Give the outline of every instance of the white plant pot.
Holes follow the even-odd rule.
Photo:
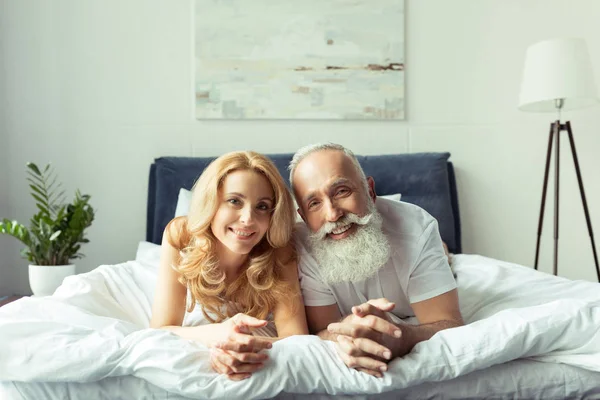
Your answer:
[[[75,265],[51,266],[47,266],[29,265],[29,281],[32,292],[36,296],[49,296],[53,294],[56,289],[60,286],[65,278],[75,274],[76,269]]]

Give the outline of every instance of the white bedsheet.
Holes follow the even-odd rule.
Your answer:
[[[480,370],[447,381],[437,382],[428,382],[418,385],[377,394],[348,395],[306,394],[281,393],[273,399],[288,400],[322,400],[337,399],[360,400],[375,399],[379,400],[414,399],[477,400],[485,398],[504,399],[600,399],[600,372],[594,372],[563,364],[538,362],[525,359],[519,359]],[[0,400],[90,400],[142,399],[149,400],[184,400],[189,399],[172,393],[131,375],[111,377],[99,381],[82,383],[64,382],[0,382]]]
[[[533,271],[527,268],[478,256],[460,255],[454,258],[462,313],[469,325],[440,332],[428,341],[421,343],[406,357],[393,361],[383,379],[377,379],[347,368],[338,358],[332,344],[311,336],[292,337],[276,343],[270,353],[270,360],[265,368],[243,382],[233,382],[209,370],[208,350],[199,344],[184,340],[168,332],[148,328],[151,300],[156,278],[156,261],[140,257],[136,261],[110,266],[102,266],[91,272],[68,278],[51,298],[25,298],[0,308],[0,381],[43,382],[92,382],[108,377],[133,375],[169,392],[192,398],[262,398],[274,396],[281,392],[298,393],[360,394],[379,393],[413,386],[423,382],[446,380],[513,359],[531,357],[536,360],[567,364],[600,372],[600,284],[568,280]],[[186,323],[194,323],[200,314],[186,315]]]

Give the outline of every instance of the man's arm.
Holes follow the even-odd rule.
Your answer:
[[[465,325],[459,309],[457,290],[455,289],[438,296],[419,302],[410,304],[420,324],[418,325],[400,324],[399,327],[402,332],[402,336],[396,340],[392,350],[395,357],[403,356],[412,350],[417,343],[430,339],[436,333],[442,330]]]
[[[342,317],[339,311],[337,304],[331,304],[333,305],[321,306],[306,306],[305,309],[309,332],[318,336],[324,340],[337,341],[337,334],[330,333],[327,329],[328,325],[339,321]]]
[[[379,338],[382,334],[394,335],[395,332],[401,333],[397,327],[385,319],[375,315],[369,315],[364,318],[360,318],[353,314],[346,316],[342,319],[338,306],[336,304],[328,306],[312,307],[306,306],[306,314],[310,333],[318,335],[321,339],[336,342],[336,348],[342,360],[347,366],[377,377],[382,377],[382,372],[387,370],[386,360],[389,360],[392,356],[391,350],[379,344]],[[394,305],[386,300],[380,304],[375,299],[374,304],[378,305],[381,309],[380,313],[382,314],[393,309]],[[337,334],[335,327],[340,325],[342,330],[348,331],[348,334]]]
[[[413,309],[417,318],[423,324],[417,325],[402,324],[394,325],[385,314],[393,304],[385,299],[372,300],[359,306],[353,307],[353,315],[356,319],[347,321],[348,317],[341,322],[332,324],[328,328],[330,334],[347,336],[352,340],[344,349],[348,356],[360,356],[365,362],[363,366],[367,368],[367,358],[382,360],[380,349],[386,348],[391,350],[391,357],[382,357],[389,360],[409,353],[417,343],[430,339],[434,334],[442,330],[464,325],[459,309],[457,291],[455,289],[435,297],[412,304]],[[389,330],[395,328],[401,331],[400,336]],[[370,341],[363,341],[360,339],[369,337]],[[374,347],[373,342],[379,345]]]

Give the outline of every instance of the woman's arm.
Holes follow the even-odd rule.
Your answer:
[[[283,273],[284,279],[291,289],[289,295],[284,301],[280,301],[273,311],[274,322],[277,330],[278,336],[276,340],[295,335],[308,335],[308,330],[304,304],[301,292],[298,275],[297,264],[295,259],[284,266]]]
[[[152,309],[152,315],[150,323],[151,328],[181,327],[185,313],[186,305],[187,288],[183,284],[178,281],[179,273],[172,267],[178,264],[180,260],[179,249],[170,244],[179,242],[181,231],[185,222],[184,217],[180,217],[171,221],[164,230],[161,246],[161,254],[156,289]]]
[[[181,327],[186,310],[187,288],[178,281],[179,273],[171,266],[176,265],[180,262],[179,250],[170,243],[179,243],[185,222],[185,217],[181,217],[174,220],[168,225],[163,235],[160,264],[150,324],[151,328],[158,328],[170,331],[185,339],[197,341],[214,349],[211,353],[211,366],[219,373],[226,374],[230,380],[238,380],[247,378],[254,372],[262,368],[268,356],[260,352],[271,347],[270,341],[248,334],[251,328],[265,326],[268,321],[263,321],[241,314],[221,323],[190,327]],[[223,342],[233,346],[233,351],[221,350]]]
[[[221,324],[212,324],[193,327],[182,327],[184,317],[186,309],[187,289],[183,284],[178,281],[179,273],[172,267],[180,262],[179,249],[171,244],[179,243],[185,227],[185,217],[178,217],[167,225],[163,235],[161,256],[157,283],[153,305],[150,327],[168,330],[186,339],[198,341],[208,347],[214,347],[216,343],[226,340],[232,332],[232,327]],[[265,322],[255,322],[259,326],[264,326]]]

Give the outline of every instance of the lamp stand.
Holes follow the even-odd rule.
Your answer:
[[[600,281],[600,271],[591,222],[586,199],[577,155],[570,122],[568,121],[564,124],[560,124],[560,120],[556,120],[555,122],[551,123],[548,144],[546,161],[543,185],[541,206],[538,227],[534,267],[537,271],[538,267],[540,242],[542,230],[545,206],[549,169],[553,143],[555,141],[555,168],[554,233],[553,275],[557,275],[559,226],[559,183],[560,161],[560,134],[563,130],[567,132],[573,157],[577,178],[589,234],[590,238],[595,266],[597,273],[599,283]]]

